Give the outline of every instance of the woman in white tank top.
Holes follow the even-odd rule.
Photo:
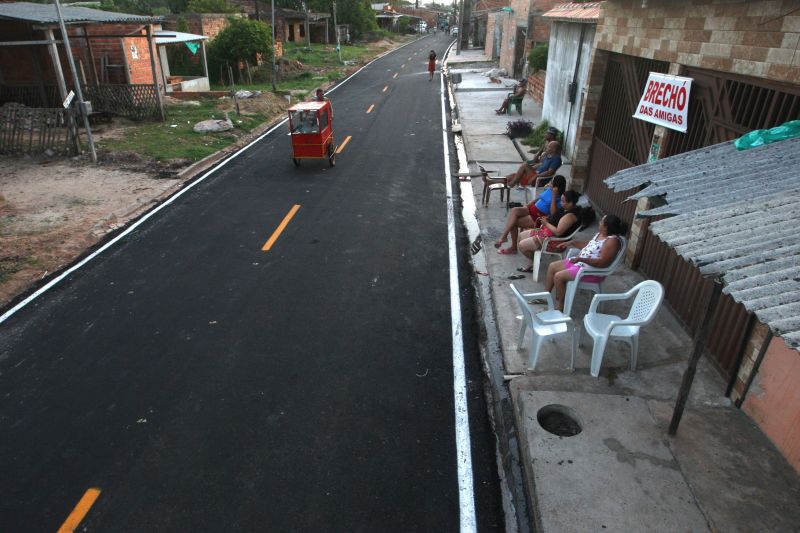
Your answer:
[[[569,259],[551,263],[548,269],[545,290],[549,292],[556,288],[556,306],[557,310],[563,310],[565,290],[567,282],[574,280],[579,270],[585,265],[602,268],[607,267],[614,261],[621,247],[621,236],[627,232],[627,225],[614,215],[606,215],[600,220],[598,233],[589,241],[568,241],[559,245],[561,250],[571,247],[581,248],[580,254]],[[589,282],[596,282],[602,280],[602,276],[584,276],[580,279]]]

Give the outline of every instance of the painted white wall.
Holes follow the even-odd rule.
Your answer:
[[[564,132],[564,145],[562,151],[567,158],[572,159],[576,136],[589,68],[589,60],[593,45],[596,28],[596,24],[588,24],[561,22],[554,22],[551,29],[542,116],[553,126]],[[569,85],[573,80],[578,60],[577,91],[574,104],[569,103],[568,95]],[[584,30],[583,44],[579,49],[582,26]]]

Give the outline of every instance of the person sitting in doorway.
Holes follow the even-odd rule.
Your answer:
[[[528,80],[524,78],[519,80],[518,84],[514,88],[511,96],[505,98],[501,104],[500,108],[495,110],[496,114],[501,115],[507,113],[512,98],[522,98],[526,95]]]
[[[532,183],[536,185],[536,180],[540,180],[544,184],[551,180],[542,180],[542,178],[546,178],[554,175],[557,170],[562,166],[561,149],[561,144],[554,140],[547,143],[544,154],[538,162],[532,159],[521,164],[515,173],[506,175],[508,187],[520,186],[518,187],[526,186]]]
[[[537,228],[541,217],[546,217],[560,209],[562,193],[566,190],[566,180],[564,176],[557,175],[552,180],[551,185],[545,188],[541,195],[525,207],[515,207],[510,210],[507,219],[503,232],[500,237],[494,244],[500,254],[516,254],[519,234],[520,230]],[[500,248],[511,235],[511,246],[504,249]]]

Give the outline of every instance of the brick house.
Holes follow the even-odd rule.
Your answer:
[[[159,18],[108,12],[79,7],[64,6],[62,10],[79,79],[95,111],[106,111],[138,118],[150,116],[163,116],[161,73],[159,62],[155,56],[155,26]],[[18,102],[31,107],[52,107],[59,105],[74,82],[61,39],[55,8],[51,5],[22,2],[0,3],[0,30],[5,42],[0,48],[0,104],[7,102]]]
[[[572,166],[572,185],[587,192],[594,205],[605,213],[613,213],[632,224],[628,258],[634,268],[666,285],[666,301],[690,332],[696,331],[704,316],[700,300],[710,293],[712,283],[649,230],[649,219],[634,219],[636,214],[659,204],[660,197],[624,201],[639,189],[623,191],[609,189],[603,180],[623,169],[729,141],[755,129],[767,128],[800,118],[800,12],[799,0],[744,1],[686,0],[608,0],[602,3],[583,101]],[[795,392],[800,378],[800,354],[783,339],[769,335],[770,328],[727,294],[722,295],[708,334],[707,356],[728,383],[727,394],[748,412],[796,468],[800,469],[800,395]],[[650,71],[692,78],[687,131],[682,133],[632,118]],[[762,178],[780,180],[781,175]]]
[[[312,12],[307,12],[275,7],[275,27],[276,57],[281,57],[283,53],[283,43],[290,42],[302,42],[306,40],[305,28],[307,15],[311,42],[329,44],[334,37],[332,16],[328,13]],[[251,18],[270,24],[272,20],[271,4],[257,0],[229,0],[230,4],[240,9],[241,13]]]
[[[529,50],[534,43],[547,43],[549,38],[549,22],[541,18],[543,14],[559,3],[557,0],[510,0],[509,6],[510,10],[504,10],[498,13],[494,13],[491,22],[487,21],[487,30],[486,47],[490,44],[489,33],[490,29],[495,34],[499,33],[499,66],[507,70],[512,77],[520,77],[524,70]]]

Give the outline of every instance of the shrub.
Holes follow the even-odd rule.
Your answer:
[[[260,53],[263,61],[271,61],[272,55],[271,29],[269,25],[259,21],[240,18],[231,18],[229,25],[212,40],[209,46],[209,74],[214,76],[219,72],[222,65],[229,64],[234,71],[238,71],[239,64],[247,61],[252,66],[257,65],[257,57]]]
[[[546,70],[547,66],[548,50],[549,47],[547,43],[538,43],[533,46],[529,54],[528,61],[529,67],[534,73],[540,70]]]
[[[543,146],[545,133],[549,127],[547,120],[542,120],[521,142],[525,145],[540,148]],[[563,132],[559,131],[555,139],[563,145]]]

